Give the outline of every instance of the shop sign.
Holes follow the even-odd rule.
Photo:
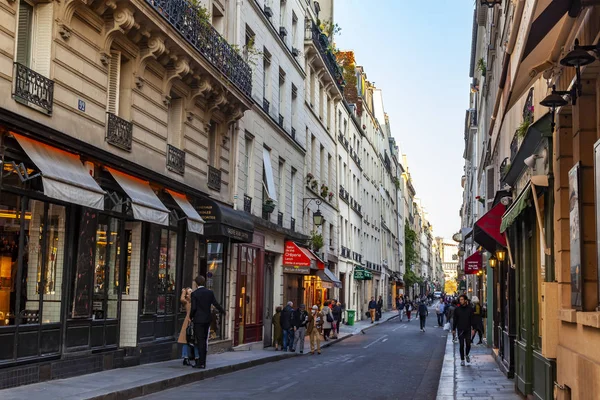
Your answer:
[[[283,273],[298,274],[309,275],[310,273],[310,266],[306,267],[307,266],[285,266],[284,264],[283,269]]]
[[[285,244],[285,248],[283,258],[283,266],[297,266],[310,267],[311,263],[311,259],[307,255],[297,244],[291,241],[287,241]]]
[[[475,252],[475,253],[468,257],[465,261],[465,275],[475,274],[479,273],[477,272],[482,269],[482,254],[479,252]]]
[[[371,272],[361,268],[357,268],[354,272],[354,279],[357,280],[368,280],[372,279],[372,274]]]
[[[321,281],[321,287],[325,289],[332,289],[334,288],[334,284],[331,282]]]

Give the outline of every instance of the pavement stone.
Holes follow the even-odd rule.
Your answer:
[[[0,400],[46,400],[50,399],[75,400],[116,400],[133,398],[159,392],[167,389],[184,385],[205,379],[300,355],[289,352],[275,352],[273,348],[259,350],[233,351],[207,355],[207,369],[201,370],[181,366],[181,359],[116,369],[64,379],[47,381],[35,384],[0,390]],[[381,320],[373,324],[368,321],[357,321],[354,326],[341,326],[338,340],[321,341],[321,347],[324,348],[384,322],[397,317],[397,313],[392,311],[383,313]]]
[[[460,366],[458,343],[453,343],[452,335],[448,334],[442,372],[438,389],[437,400],[457,400],[461,399],[468,400],[474,399],[481,400],[519,400],[524,399],[515,390],[514,381],[505,377],[499,369],[488,348],[483,345],[471,347],[471,363],[464,367]]]

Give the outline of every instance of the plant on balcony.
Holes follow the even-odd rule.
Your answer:
[[[485,75],[487,70],[486,65],[486,64],[483,58],[480,58],[477,63],[477,70],[481,72],[482,75]]]
[[[268,198],[264,201],[263,206],[263,210],[265,213],[269,213],[269,214],[273,212],[275,208],[275,203],[273,199],[269,198]]]
[[[329,188],[324,184],[322,184],[321,187],[321,197],[322,197],[326,198],[329,192]]]
[[[522,140],[525,136],[531,123],[529,120],[526,119],[522,121],[522,122],[517,129],[516,134],[517,132],[517,137]]]
[[[236,45],[230,45],[246,62],[254,67],[256,67],[258,63],[258,60],[262,58],[264,54],[262,50],[257,49],[255,45],[255,37],[253,36],[249,38],[249,39],[247,44],[240,48],[240,46]]]
[[[482,204],[485,204],[485,198],[480,196],[477,196],[474,198]]]
[[[329,199],[330,202],[333,198],[334,197],[334,193],[330,191],[328,195]]]
[[[306,177],[306,180],[307,184],[310,184],[313,179],[314,179],[314,175],[312,173],[308,173]]]
[[[318,252],[324,245],[324,240],[322,235],[315,231],[311,233],[310,244],[311,249],[315,252]]]
[[[310,186],[312,190],[316,190],[318,186],[318,181],[315,179],[310,182]]]
[[[209,25],[211,24],[211,15],[208,9],[203,5],[202,0],[190,0],[190,3],[193,5],[197,15],[199,22]]]

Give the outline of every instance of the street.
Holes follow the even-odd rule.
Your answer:
[[[277,399],[364,399],[435,399],[437,392],[447,335],[441,328],[433,327],[436,323],[435,312],[430,312],[425,333],[420,332],[418,320],[399,322],[396,318],[323,350],[322,355],[305,355],[205,380],[145,397],[147,399],[171,399],[194,398],[201,395],[203,399],[239,399],[244,398]]]

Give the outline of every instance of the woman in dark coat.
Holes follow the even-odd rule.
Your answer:
[[[274,329],[273,343],[277,352],[283,345],[283,337],[280,317],[281,317],[282,306],[278,306],[276,309],[276,313],[273,315],[273,319],[272,321]]]
[[[479,332],[479,342],[476,344],[482,344],[482,339],[484,327],[483,326],[483,310],[477,296],[472,296],[472,303],[473,310],[472,323],[473,332],[471,342],[474,342],[475,337]]]

